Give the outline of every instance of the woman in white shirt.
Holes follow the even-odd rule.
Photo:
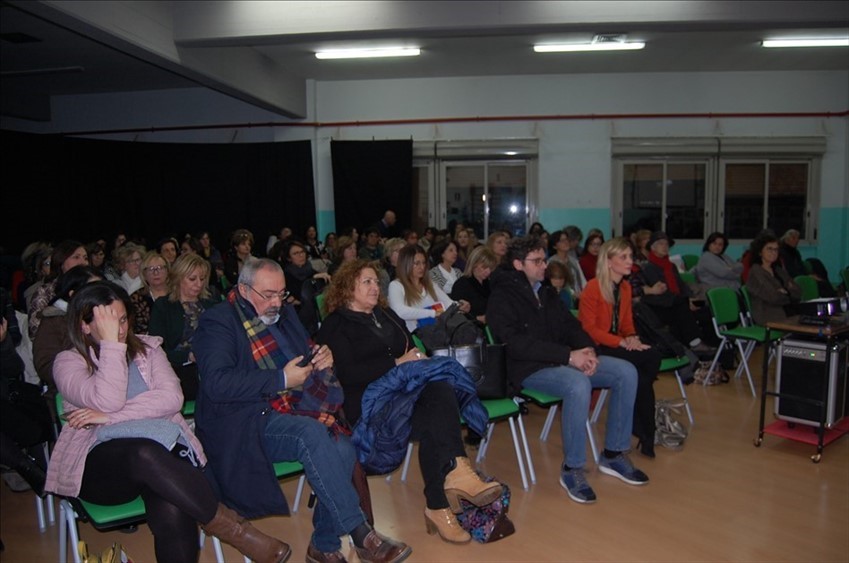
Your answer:
[[[126,290],[130,296],[136,291],[142,287],[143,283],[141,276],[141,269],[142,257],[146,252],[146,248],[131,243],[127,243],[114,251],[116,261],[119,266],[121,273],[119,278],[112,280]]]
[[[462,275],[462,271],[454,265],[457,260],[458,254],[458,246],[452,241],[448,240],[444,240],[433,246],[430,252],[432,263],[436,264],[429,271],[430,278],[435,284],[447,294],[450,294],[456,280]]]
[[[390,306],[400,318],[404,320],[410,333],[415,330],[420,319],[435,318],[441,312],[431,307],[437,303],[441,303],[444,309],[454,303],[443,290],[433,284],[427,273],[427,258],[424,250],[417,245],[408,245],[399,252],[396,275],[396,279],[389,284],[388,300]],[[462,312],[467,313],[470,308],[468,302],[462,300],[457,302]]]

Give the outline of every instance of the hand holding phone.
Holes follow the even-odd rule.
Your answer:
[[[320,348],[319,346],[315,346],[315,347],[311,349],[309,353],[304,355],[302,360],[298,363],[298,367],[304,367],[308,366],[315,356]]]

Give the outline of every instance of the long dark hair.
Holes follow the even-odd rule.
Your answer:
[[[723,248],[720,254],[724,254],[727,248],[729,243],[727,237],[723,233],[719,232],[713,232],[708,236],[704,245],[703,246],[702,252],[706,252],[709,250],[709,246],[718,239],[722,238],[723,242]]]
[[[99,359],[99,346],[90,335],[83,333],[82,324],[93,322],[93,307],[100,305],[107,305],[115,301],[120,301],[124,304],[128,317],[128,325],[126,342],[128,363],[145,351],[145,345],[132,331],[133,321],[132,317],[133,307],[128,294],[123,288],[109,281],[97,281],[85,285],[75,293],[70,302],[67,314],[67,326],[73,347],[85,360],[91,373],[95,372],[96,367],[90,357],[89,350],[94,350],[95,354]]]
[[[90,266],[78,265],[61,274],[57,279],[56,286],[56,296],[50,301],[52,303],[59,299],[69,301],[73,293],[85,285],[93,278],[101,278],[102,276]]]
[[[63,273],[62,268],[64,262],[75,253],[78,248],[85,248],[84,244],[75,240],[64,240],[54,247],[51,257],[51,263],[50,272],[44,281],[54,281],[59,275]]]

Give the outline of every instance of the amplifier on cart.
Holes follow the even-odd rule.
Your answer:
[[[823,397],[823,386],[828,386],[825,423],[829,428],[849,414],[849,383],[847,383],[847,369],[849,369],[849,348],[846,341],[841,341],[835,344],[827,351],[825,342],[789,339],[780,343],[779,348],[776,381],[777,393],[792,395],[821,401]],[[775,415],[780,419],[807,425],[819,426],[820,421],[820,410],[817,406],[788,399],[775,397]],[[826,353],[830,354],[829,373],[826,373]]]

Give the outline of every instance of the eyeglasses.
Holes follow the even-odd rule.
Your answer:
[[[778,252],[779,250],[780,249],[776,246],[769,246],[763,248],[763,251],[772,252]]]
[[[545,258],[543,257],[539,257],[541,258],[525,258],[525,262],[530,262],[537,266],[539,266],[545,263]]]
[[[303,250],[298,249],[290,253],[291,256],[295,256],[304,255],[307,253]]]
[[[140,263],[143,260],[140,258],[134,258],[136,259],[132,259],[126,260],[127,263],[132,264]]]
[[[242,284],[248,287],[261,298],[266,301],[270,301],[276,298],[282,302],[286,300],[291,294],[291,292],[287,290],[284,290],[280,292],[271,292],[261,293],[254,288],[248,284]]]
[[[157,274],[162,271],[166,270],[166,266],[152,266],[144,268],[145,271],[155,274]]]

